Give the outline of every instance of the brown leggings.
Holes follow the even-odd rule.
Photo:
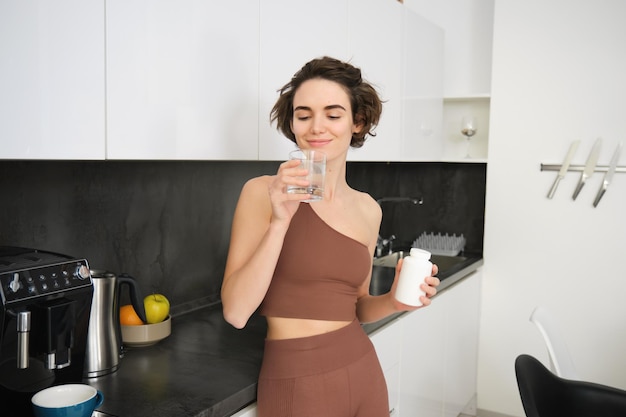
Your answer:
[[[332,332],[309,337],[281,340],[266,340],[263,362],[260,373],[257,396],[257,409],[258,417],[389,417],[389,407],[386,383],[374,347],[356,319],[351,324]]]

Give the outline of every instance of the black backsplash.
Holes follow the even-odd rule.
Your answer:
[[[128,273],[138,280],[144,293],[161,292],[170,299],[175,314],[218,300],[227,251],[233,211],[242,185],[249,177],[275,173],[279,162],[227,161],[0,161],[0,245],[22,246],[53,251],[87,259],[92,269],[104,269],[116,273]],[[349,162],[347,172],[348,182],[357,189],[368,192],[376,199],[384,197],[413,196],[423,198],[423,204],[383,203],[382,237],[397,235],[396,246],[408,246],[422,231],[463,234],[467,237],[466,251],[482,253],[483,241],[486,171],[486,164],[440,163],[401,163]]]

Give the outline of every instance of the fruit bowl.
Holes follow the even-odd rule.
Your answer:
[[[122,341],[124,345],[131,347],[143,347],[153,345],[169,336],[171,333],[171,316],[168,316],[165,320],[159,323],[139,325],[121,325]]]

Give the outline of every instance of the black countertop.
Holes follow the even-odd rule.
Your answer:
[[[220,303],[172,318],[172,335],[152,346],[127,349],[116,372],[101,377],[84,380],[104,393],[104,402],[98,410],[103,415],[122,417],[228,417],[256,400],[256,383],[261,364],[266,326],[265,318],[254,314],[245,328],[239,331],[224,321]],[[438,275],[442,282],[438,290],[440,294],[483,264],[482,256],[469,256],[467,261],[451,270],[441,271]],[[368,335],[404,313],[399,313],[383,320],[363,326]]]

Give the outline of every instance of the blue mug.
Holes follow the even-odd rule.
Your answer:
[[[104,398],[102,392],[89,385],[83,384],[64,384],[50,387],[36,393],[31,400],[35,417],[91,417],[95,409],[101,405]]]

